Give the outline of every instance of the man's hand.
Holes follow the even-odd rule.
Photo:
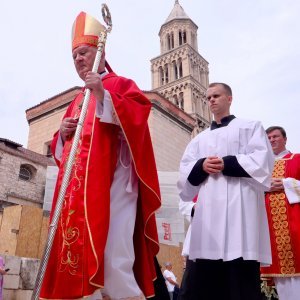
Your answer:
[[[63,120],[60,126],[60,134],[63,142],[67,141],[65,140],[73,136],[75,132],[77,125],[78,121],[77,117],[76,119],[74,118],[68,117]]]
[[[211,174],[216,174],[222,172],[222,171],[224,168],[224,164],[223,159],[215,156],[211,156],[206,158],[203,163],[203,169],[206,173]]]
[[[86,76],[85,79],[85,84],[86,88],[89,88],[98,101],[101,103],[103,102],[104,94],[104,90],[101,77],[100,74],[89,71]]]
[[[270,190],[271,192],[284,190],[284,188],[283,184],[282,179],[278,178],[272,178],[271,181],[271,186]]]

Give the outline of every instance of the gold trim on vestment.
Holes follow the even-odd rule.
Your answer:
[[[84,189],[84,200],[85,218],[89,235],[92,249],[96,260],[96,263],[97,267],[96,272],[98,271],[99,267],[99,263],[98,258],[93,241],[92,235],[89,222],[88,220],[87,211],[87,197],[86,193],[87,189],[88,175],[89,175],[88,170],[90,158],[91,148],[93,143],[94,129],[95,124],[96,120],[96,111],[95,109],[93,120],[93,125],[91,131],[91,135],[90,144],[87,161],[86,168],[85,184]],[[103,288],[103,286],[95,283],[93,282],[92,281],[96,274],[95,272],[89,279],[89,283],[94,286],[101,288]],[[96,98],[95,101],[97,101]],[[97,104],[96,102],[95,106]]]
[[[79,254],[72,251],[72,245],[78,240],[80,235],[80,231],[78,227],[73,227],[69,226],[69,224],[73,214],[74,214],[76,210],[70,209],[70,205],[72,194],[72,192],[79,190],[81,186],[81,182],[84,178],[77,175],[79,174],[76,172],[82,168],[81,161],[79,155],[81,150],[82,140],[79,140],[78,148],[76,154],[69,183],[69,186],[73,181],[77,182],[77,186],[74,182],[72,190],[67,192],[64,199],[64,207],[66,207],[68,201],[69,205],[67,218],[65,220],[65,224],[62,215],[60,217],[60,224],[62,232],[62,238],[63,240],[61,252],[60,263],[58,271],[63,272],[68,271],[70,275],[76,275],[77,273],[79,258]],[[69,157],[69,152],[66,155],[65,161],[67,161]],[[65,253],[65,247],[67,247],[67,251]]]
[[[286,158],[282,157],[284,158],[279,158],[274,161],[276,162],[277,161],[284,160],[285,161],[293,159],[295,155],[295,153],[292,154],[288,157]]]
[[[276,273],[276,274],[271,273],[269,274],[270,273],[266,274],[262,273],[261,276],[262,277],[266,278],[269,277],[267,278],[272,277],[284,278],[291,277],[296,277],[300,276],[300,273],[286,274],[280,274]]]
[[[290,276],[295,274],[295,268],[294,255],[292,249],[291,239],[289,231],[289,223],[286,204],[287,202],[286,196],[284,192],[272,192],[269,196],[273,231],[275,236],[275,242],[278,255],[279,264],[279,268],[282,275]],[[275,161],[274,169],[272,174],[273,178],[284,178],[285,173],[286,161],[284,160]]]

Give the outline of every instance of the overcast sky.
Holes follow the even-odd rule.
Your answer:
[[[244,118],[260,120],[265,128],[272,125],[280,125],[287,129],[289,150],[300,152],[300,136],[298,127],[300,114],[300,0],[208,0],[178,0],[186,13],[198,26],[198,41],[199,53],[209,62],[210,82],[217,81],[225,82],[232,86],[234,96],[232,110],[235,115]],[[58,0],[44,1],[32,0],[20,1],[12,0],[8,1],[0,0],[0,36],[1,40],[0,53],[0,137],[9,139],[27,146],[28,125],[25,116],[25,110],[74,86],[82,84],[74,69],[71,53],[71,28],[74,20],[78,13],[83,10],[102,21],[101,10],[101,2],[93,0]],[[151,90],[150,60],[160,54],[158,31],[170,13],[174,5],[175,0],[153,0],[149,1],[137,0],[106,0],[111,13],[113,22],[113,29],[107,40],[107,58],[116,73],[134,79],[142,90]]]

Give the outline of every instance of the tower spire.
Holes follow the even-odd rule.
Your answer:
[[[205,96],[207,87],[209,82],[208,77],[209,72],[208,67],[208,62],[198,53],[197,32],[198,26],[189,18],[180,4],[180,0],[174,0],[174,6],[169,16],[161,27],[159,32],[160,42],[160,55],[151,60],[152,84],[153,91],[157,92],[164,96],[166,99],[194,117],[197,122],[199,129],[208,126],[212,118],[208,108],[208,104]]]

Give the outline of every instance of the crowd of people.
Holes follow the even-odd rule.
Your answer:
[[[86,88],[92,92],[88,111],[82,127],[79,144],[66,193],[40,295],[41,299],[113,299],[200,300],[261,300],[261,278],[276,286],[280,300],[294,300],[300,296],[300,188],[300,155],[290,153],[285,147],[287,139],[284,129],[278,126],[271,127],[265,131],[260,121],[244,120],[230,113],[233,96],[230,86],[224,83],[211,83],[205,94],[214,120],[208,128],[197,135],[187,146],[180,164],[178,187],[181,202],[188,205],[192,219],[184,246],[186,268],[180,288],[170,262],[165,263],[163,274],[157,261],[159,246],[155,215],[161,204],[161,200],[154,156],[147,122],[151,107],[151,103],[132,80],[117,75],[110,69],[104,50],[97,73],[91,71],[97,51],[98,36],[105,29],[97,20],[82,11],[74,22],[72,33],[72,55],[77,74],[84,81],[84,88],[70,104],[52,143],[52,152],[59,167],[59,172],[53,202],[55,207],[81,110]]]

